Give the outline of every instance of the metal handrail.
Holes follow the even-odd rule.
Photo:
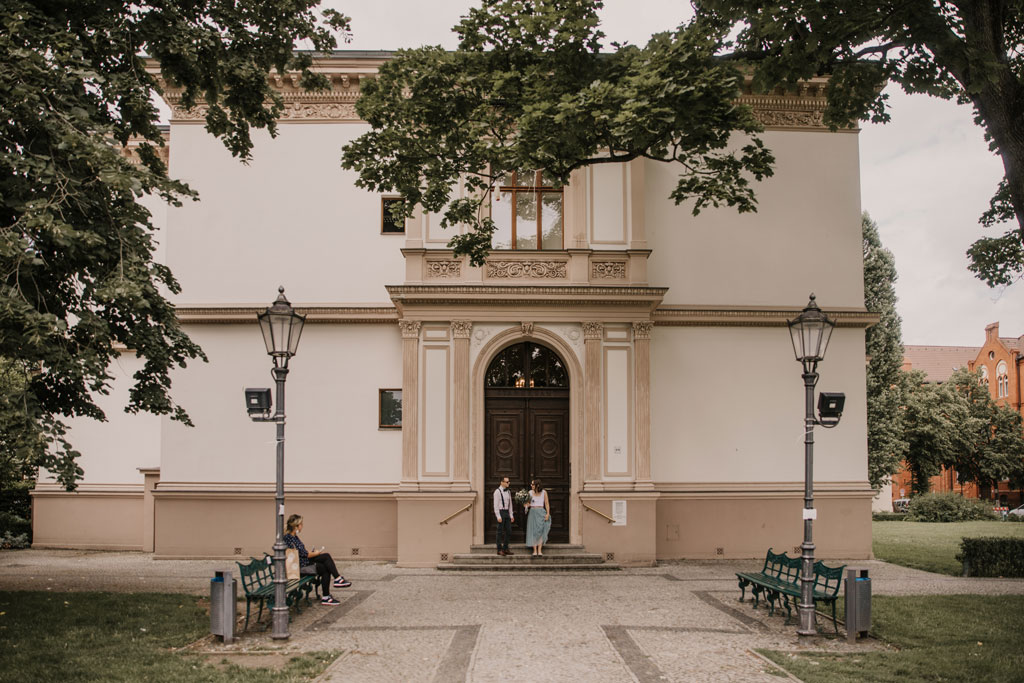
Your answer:
[[[603,513],[589,506],[580,500],[580,504],[586,509],[602,517],[608,521],[608,523],[614,523],[614,519]]]
[[[446,525],[448,522],[450,520],[456,516],[470,509],[474,505],[475,501],[471,502],[463,508],[450,515],[444,519],[438,524],[442,525]]]

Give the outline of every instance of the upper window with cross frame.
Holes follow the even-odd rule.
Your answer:
[[[563,192],[561,187],[556,187],[551,177],[543,171],[517,171],[503,177],[492,194],[491,216],[496,226],[492,239],[492,250],[563,250]]]

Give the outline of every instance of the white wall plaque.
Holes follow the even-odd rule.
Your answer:
[[[627,501],[623,500],[614,500],[612,503],[612,510],[613,526],[625,526],[627,523]]]

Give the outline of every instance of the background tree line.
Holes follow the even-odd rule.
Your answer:
[[[998,404],[992,399],[988,385],[982,383],[980,372],[960,368],[944,383],[928,383],[924,373],[918,370],[902,371],[903,347],[894,285],[897,275],[894,257],[881,243],[875,224],[865,212],[862,219],[866,308],[880,316],[879,323],[866,330],[868,439],[868,467],[870,484],[877,490],[905,463],[912,477],[912,493],[917,494],[929,491],[929,480],[944,468],[955,468],[959,483],[975,483],[981,488],[995,486],[999,481],[1009,480],[1013,488],[1024,488],[1024,436],[1021,415],[1008,406]]]

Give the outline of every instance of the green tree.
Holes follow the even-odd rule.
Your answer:
[[[866,354],[868,358],[866,377],[868,439],[868,478],[873,488],[878,491],[899,469],[908,444],[904,438],[902,384],[900,376],[903,359],[901,320],[896,310],[897,299],[894,286],[897,276],[894,256],[881,243],[877,226],[866,212],[862,216],[865,305],[868,311],[879,314],[880,321],[865,332]]]
[[[715,34],[737,29],[730,57],[754,64],[755,85],[768,89],[820,74],[829,74],[827,124],[843,127],[858,119],[882,122],[889,120],[883,87],[890,79],[909,93],[922,93],[973,105],[976,123],[983,127],[991,149],[1001,157],[1005,174],[981,223],[987,226],[1003,222],[1016,222],[1003,236],[978,239],[968,250],[971,271],[990,285],[1009,284],[1024,276],[1024,4],[1019,0],[926,0],[866,2],[855,0],[802,0],[768,3],[757,0],[695,0],[696,25],[705,24],[707,32]]]
[[[930,489],[929,478],[939,474],[943,465],[954,460],[959,444],[956,435],[956,424],[950,404],[952,398],[951,393],[945,386],[926,382],[926,374],[917,370],[901,372],[900,381],[902,387],[904,418],[904,439],[907,444],[904,460],[911,475],[911,490],[913,494],[927,493]]]
[[[622,162],[642,158],[680,165],[681,175],[671,196],[677,203],[692,200],[694,214],[709,206],[726,205],[753,212],[756,204],[750,182],[771,175],[773,158],[756,135],[761,129],[748,108],[735,105],[743,78],[736,65],[716,59],[725,35],[683,29],[653,36],[646,47],[621,46],[613,53],[602,53],[597,11],[603,3],[595,0],[484,0],[455,27],[461,42],[453,53],[436,46],[400,51],[364,87],[356,109],[372,130],[344,147],[342,166],[358,171],[357,185],[378,192],[398,192],[406,200],[399,209],[408,217],[416,205],[443,214],[442,226],[469,225],[473,230],[450,241],[457,253],[469,253],[474,264],[480,265],[490,247],[494,224],[483,212],[494,184],[510,171],[543,169],[564,185],[573,170],[591,164]],[[452,198],[461,183],[468,190],[462,198]]]
[[[128,5],[107,0],[7,0],[0,10],[0,231],[0,356],[11,379],[0,402],[0,444],[24,455],[28,466],[45,465],[70,489],[81,474],[63,420],[74,415],[105,419],[93,396],[109,390],[108,364],[126,347],[145,360],[132,385],[127,411],[149,411],[188,423],[188,414],[169,397],[170,371],[204,355],[183,331],[162,291],[179,292],[178,284],[166,266],[155,263],[151,214],[136,200],[148,194],[174,204],[197,195],[184,184],[170,178],[155,148],[163,145],[153,100],[160,91],[158,77],[148,72],[144,54],[150,55],[168,81],[183,88],[184,105],[207,105],[206,127],[237,156],[247,160],[251,149],[250,127],[274,129],[283,104],[266,81],[270,70],[300,69],[306,87],[324,87],[326,80],[310,72],[311,54],[294,52],[295,41],[307,39],[318,51],[335,47],[334,30],[347,31],[347,19],[333,10],[316,16],[317,0],[205,0],[142,0]],[[137,140],[139,164],[132,164],[122,152],[129,140]]]
[[[1024,479],[1024,434],[1020,415],[1010,407],[997,405],[991,397],[989,387],[983,384],[979,373],[960,368],[942,385],[924,383],[924,374],[917,371],[903,373],[905,386],[905,437],[909,445],[905,460],[913,478],[912,489],[915,493],[928,492],[928,478],[940,473],[942,467],[955,468],[959,483],[973,483],[981,487],[990,487],[1005,479],[1018,486]]]
[[[980,372],[972,372],[960,367],[944,385],[954,396],[952,413],[957,421],[955,436],[957,447],[952,458],[943,464],[955,468],[960,483],[974,483],[981,487],[995,487],[999,481],[1008,479],[1018,484],[1024,477],[1024,433],[1020,414],[1008,406],[998,405],[991,397],[989,386],[981,381]]]

